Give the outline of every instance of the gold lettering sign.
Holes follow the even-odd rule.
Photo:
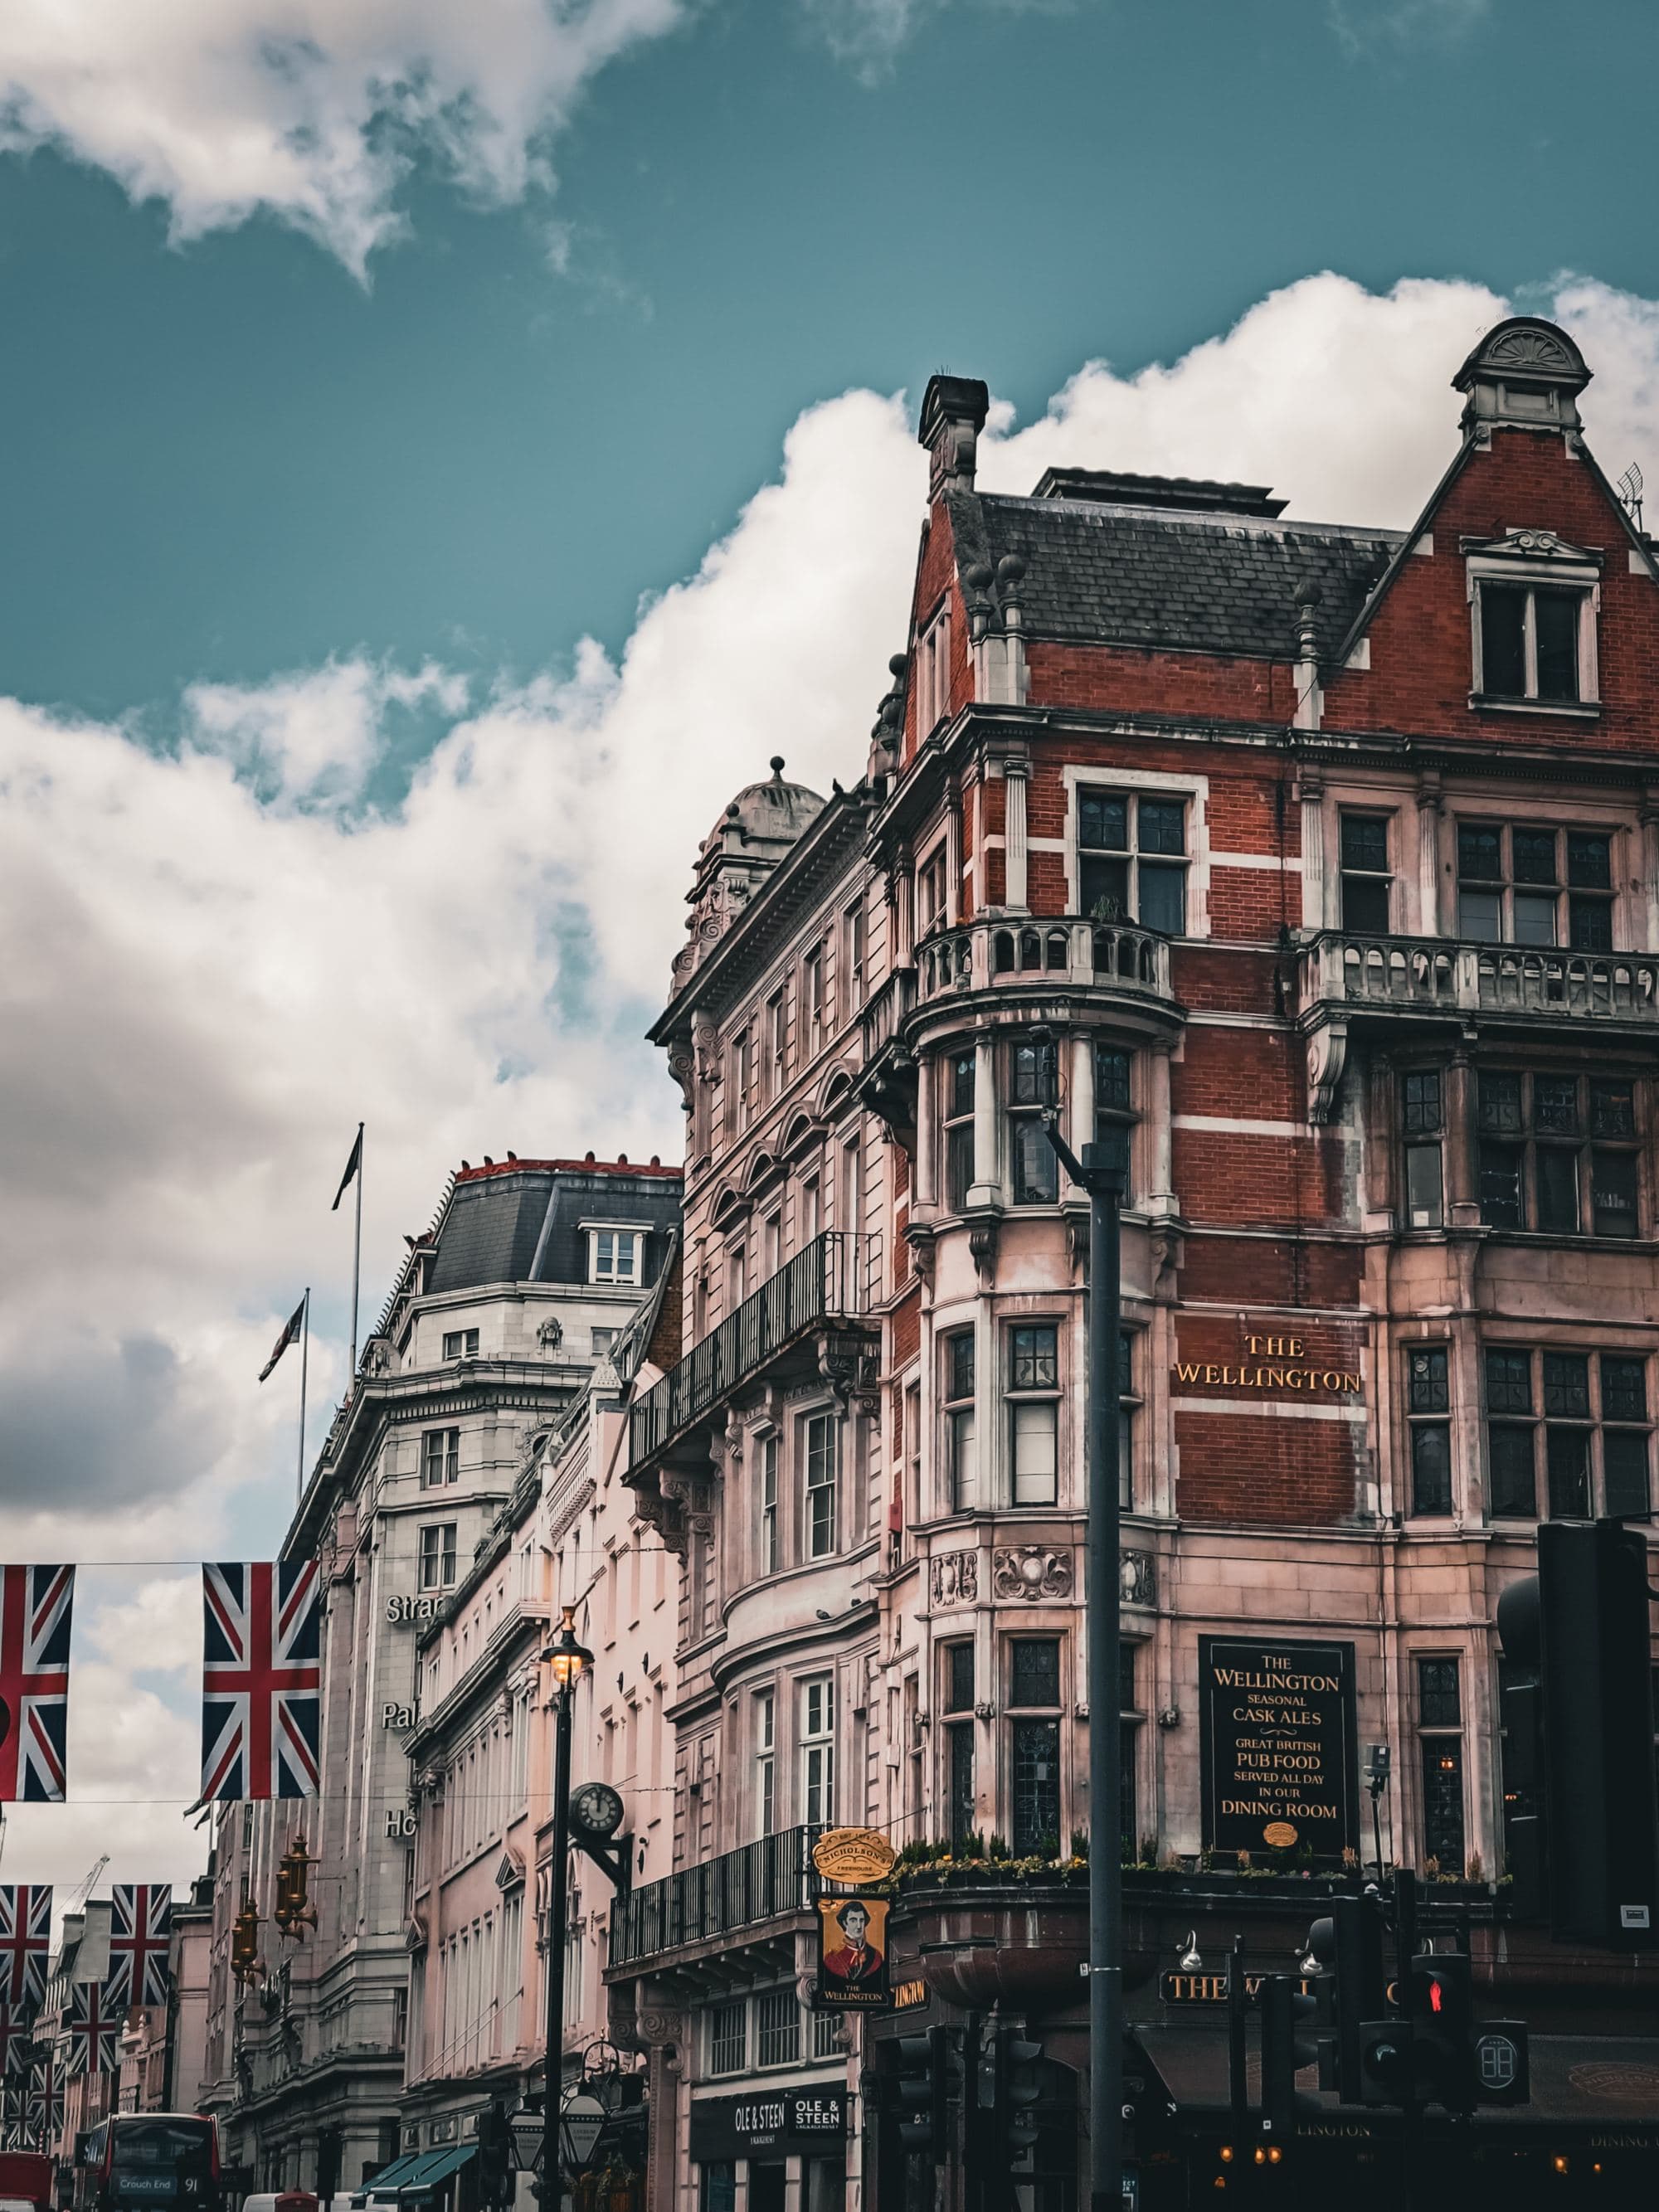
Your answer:
[[[813,1865],[823,1879],[854,1885],[881,1881],[891,1872],[897,1854],[887,1838],[873,1829],[848,1827],[831,1830],[818,1839],[812,1850]]]
[[[1237,1362],[1176,1361],[1171,1368],[1171,1379],[1176,1387],[1246,1390],[1289,1397],[1310,1395],[1346,1396],[1363,1395],[1363,1377],[1358,1372],[1323,1364],[1306,1352],[1304,1338],[1293,1334],[1252,1334],[1244,1337],[1244,1355]]]

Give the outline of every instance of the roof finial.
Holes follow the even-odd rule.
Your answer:
[[[784,757],[781,755],[771,756],[769,763],[775,780],[781,781],[785,762]]]

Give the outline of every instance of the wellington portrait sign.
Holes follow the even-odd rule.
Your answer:
[[[1282,1853],[1332,1860],[1360,1844],[1353,1645],[1346,1643],[1206,1637],[1199,1638],[1204,1840],[1220,1852]]]

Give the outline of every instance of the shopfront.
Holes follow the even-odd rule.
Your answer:
[[[842,2087],[771,2088],[743,2096],[701,2099],[693,2102],[690,2118],[690,2159],[698,2174],[698,2212],[734,2212],[738,2184],[746,2183],[748,2212],[784,2212],[790,2183],[799,2183],[799,2212],[840,2212],[845,2202],[848,2135],[848,2093]]]

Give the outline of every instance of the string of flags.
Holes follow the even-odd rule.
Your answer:
[[[52,1888],[42,1884],[0,1885],[0,2149],[43,2148],[62,2130],[64,2082],[88,2075],[116,2073],[119,2065],[118,2039],[124,2020],[135,2006],[164,2006],[170,1994],[171,1887],[162,1883],[117,1883],[112,1887],[107,1961],[100,1945],[69,1965],[68,2000],[55,2020],[48,2016]],[[76,1978],[75,1968],[81,1964],[106,1969],[94,1978]]]
[[[201,1802],[313,1796],[320,1785],[320,1579],[315,1560],[204,1564],[204,1652]],[[67,1565],[0,1566],[0,1802],[65,1802],[68,1784],[67,1727],[74,1567]]]

